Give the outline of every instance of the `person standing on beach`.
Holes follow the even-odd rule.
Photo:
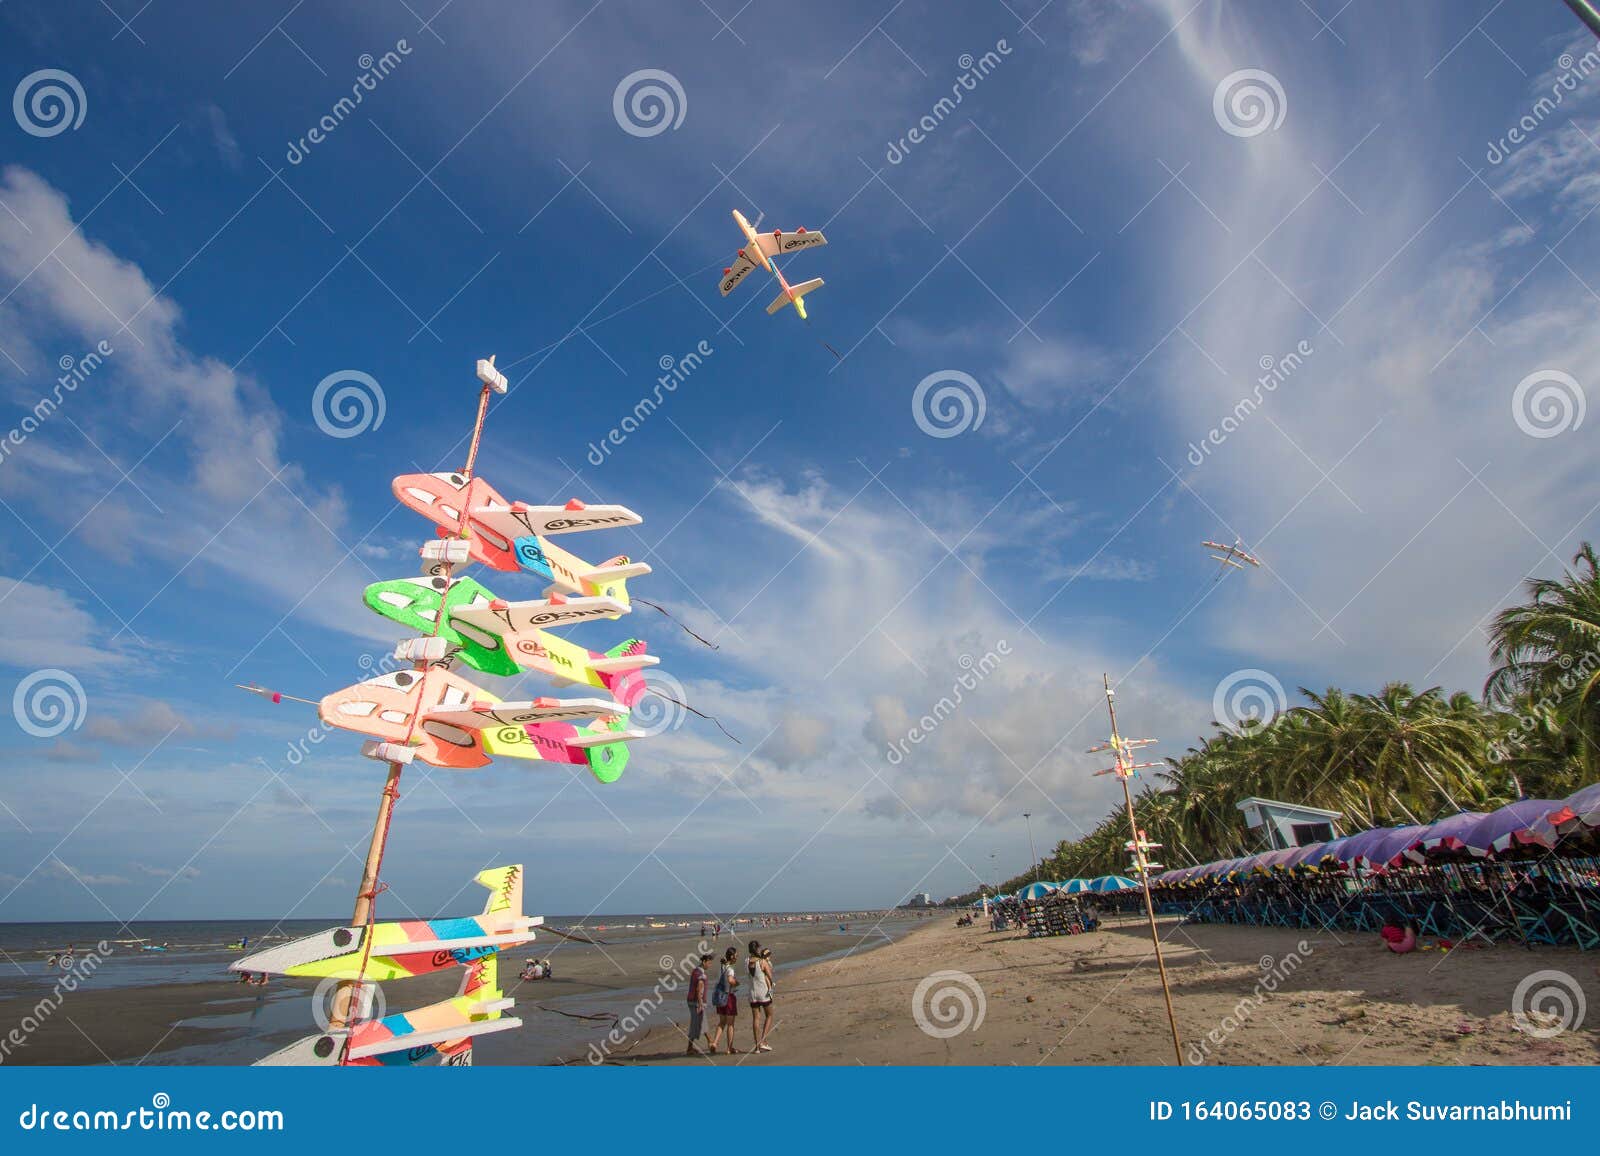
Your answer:
[[[734,1046],[738,1000],[735,990],[739,982],[734,965],[738,955],[737,947],[729,946],[722,956],[719,981],[713,992],[713,1005],[718,1015],[718,1024],[710,1040],[709,1050],[712,1055],[717,1052],[724,1029],[728,1032],[728,1054],[738,1054],[738,1049]]]
[[[690,976],[687,997],[689,1017],[688,1040],[685,1055],[699,1055],[696,1043],[705,1034],[704,1027],[708,982],[707,967],[714,958],[713,954],[708,952],[701,955],[699,964],[693,969]]]
[[[773,980],[770,950],[762,948],[757,941],[751,941],[749,948],[748,971],[751,979],[749,999],[751,1012],[753,1051],[769,1052],[773,1049],[766,1042],[766,1037],[771,1028],[772,1016]]]

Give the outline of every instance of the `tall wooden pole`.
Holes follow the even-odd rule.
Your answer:
[[[403,764],[390,761],[385,785],[372,833],[350,925],[357,927],[365,926],[372,920],[374,904],[378,888],[381,865],[396,801]],[[352,1019],[357,1008],[353,1007],[362,983],[358,980],[341,981],[336,989],[330,1015],[330,1029],[344,1028]]]
[[[352,917],[352,926],[362,927],[372,922],[375,901],[380,885],[380,872],[395,805],[399,797],[398,788],[404,764],[391,761],[369,845]],[[336,989],[330,1015],[330,1028],[338,1029],[347,1026],[359,1009],[355,1004],[364,981],[363,977],[340,982]],[[468,483],[471,481],[493,386],[485,379],[482,389],[463,473]],[[453,567],[447,559],[441,566],[446,585],[439,612],[435,617],[433,636],[438,637],[447,616],[444,606]],[[461,511],[460,537],[465,538],[470,534],[467,524],[468,510]],[[414,665],[426,685],[427,661],[417,660]],[[413,716],[411,730],[414,735],[418,719]],[[493,368],[493,357],[487,363]],[[505,391],[502,377],[501,392]]]
[[[1110,687],[1108,675],[1102,675],[1110,720],[1112,746],[1117,776],[1121,783],[1136,859],[1142,869],[1144,864],[1143,838],[1138,826],[1129,783],[1132,772],[1118,729],[1113,692]],[[1146,915],[1164,998],[1177,1066],[1185,1066],[1158,929],[1154,914],[1148,870],[1141,869],[1139,873]]]

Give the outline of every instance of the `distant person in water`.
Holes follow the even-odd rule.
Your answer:
[[[749,1000],[751,1015],[753,1050],[769,1052],[773,1049],[766,1042],[766,1037],[771,1028],[773,992],[774,986],[770,950],[761,947],[758,941],[752,940],[749,945],[749,954],[747,968],[750,979]]]
[[[734,1046],[738,1003],[736,989],[740,984],[735,968],[738,952],[736,946],[729,946],[722,956],[719,981],[713,991],[713,1006],[718,1015],[718,1024],[710,1039],[709,1052],[716,1054],[725,1028],[728,1034],[728,1054],[738,1054],[738,1049]]]

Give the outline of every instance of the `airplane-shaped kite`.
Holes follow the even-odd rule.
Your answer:
[[[1236,539],[1232,545],[1225,545],[1217,541],[1205,540],[1201,543],[1204,547],[1219,552],[1209,555],[1212,559],[1218,561],[1223,568],[1230,567],[1241,569],[1246,565],[1260,567],[1260,560],[1242,549],[1240,539]]]
[[[408,763],[415,759],[440,768],[473,769],[487,765],[495,755],[589,766],[600,782],[610,782],[620,775],[627,762],[625,743],[646,736],[626,728],[627,711],[613,699],[541,699],[507,703],[449,670],[432,667],[420,671],[407,669],[369,679],[325,696],[318,705],[319,716],[326,725],[357,732],[377,741],[362,753],[387,761]],[[580,728],[573,720],[591,720]]]
[[[620,712],[631,710],[647,689],[641,670],[659,663],[640,639],[629,639],[600,654],[544,631],[543,626],[580,620],[574,615],[591,610],[597,615],[615,617],[628,609],[610,598],[582,598],[505,602],[470,578],[423,577],[376,582],[365,589],[365,600],[370,609],[410,629],[431,634],[443,606],[444,621],[438,624],[437,636],[447,644],[446,653],[436,661],[448,669],[456,660],[481,672],[506,676],[538,671],[559,686],[586,685],[611,692]]]
[[[457,996],[413,1011],[364,1020],[300,1040],[256,1062],[260,1066],[414,1065],[438,1054],[441,1065],[470,1065],[474,1037],[520,1026],[520,1020],[500,1014],[513,1006],[498,985],[498,952],[530,942],[543,919],[522,914],[522,865],[483,870],[475,879],[491,893],[480,916],[453,919],[415,920],[338,928],[294,940],[233,962],[230,970],[358,981],[364,984],[405,978],[459,966],[467,969]]]
[[[649,566],[621,555],[595,567],[547,540],[550,535],[642,523],[642,518],[622,506],[589,506],[575,498],[563,506],[530,506],[524,503],[509,503],[482,478],[450,472],[396,476],[391,486],[399,502],[438,524],[441,541],[424,548],[424,560],[435,564],[430,572],[471,559],[496,570],[532,572],[552,584],[549,588],[568,595],[611,597],[627,606],[626,580],[652,572]]]
[[[820,231],[808,231],[803,227],[789,234],[776,229],[770,234],[757,233],[757,226],[752,226],[740,211],[736,210],[731,214],[746,238],[745,246],[738,250],[734,262],[723,270],[720,293],[725,297],[754,269],[759,267],[771,273],[776,279],[781,291],[767,308],[768,315],[773,315],[790,303],[803,321],[807,318],[803,297],[824,284],[823,278],[816,278],[791,287],[773,258],[801,249],[825,245],[827,241]]]
[[[1152,738],[1138,739],[1127,739],[1114,735],[1111,739],[1087,749],[1086,753],[1101,753],[1109,750],[1113,752],[1114,764],[1111,768],[1093,772],[1094,777],[1114,774],[1123,779],[1138,777],[1138,771],[1163,765],[1158,762],[1135,763],[1131,761],[1131,752],[1136,749],[1156,743],[1158,740]]]

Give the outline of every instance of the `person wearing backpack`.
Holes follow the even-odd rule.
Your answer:
[[[734,966],[738,955],[738,948],[730,945],[722,955],[719,979],[712,992],[712,1005],[718,1016],[717,1026],[710,1039],[709,1050],[711,1054],[716,1054],[724,1029],[728,1032],[728,1054],[739,1054],[735,1044],[735,1034],[738,1005],[738,997],[735,990],[740,983]]]

